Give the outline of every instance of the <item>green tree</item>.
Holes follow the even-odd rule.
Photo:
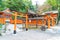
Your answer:
[[[6,7],[11,9],[12,10],[17,10],[15,11],[26,13],[28,9],[34,10],[34,6],[32,5],[32,1],[30,0],[6,0],[5,3],[5,5]]]
[[[59,11],[58,16],[58,23],[60,19],[60,0],[57,0],[57,5],[58,3],[57,7],[58,5],[58,13]]]
[[[57,10],[57,0],[47,0],[47,4],[51,5],[53,7],[51,9],[53,10]]]
[[[4,10],[5,8],[2,0],[0,0],[0,11]]]
[[[1,11],[7,8],[10,8],[10,10],[14,10],[20,12],[26,13],[28,9],[35,11],[33,10],[35,10],[35,6],[33,4],[32,6],[32,1],[30,0],[0,0],[0,11]]]

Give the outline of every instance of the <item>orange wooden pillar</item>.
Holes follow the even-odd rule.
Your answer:
[[[16,34],[16,24],[17,16],[17,12],[15,12],[14,17],[15,15],[14,26],[14,34]]]
[[[53,17],[52,20],[52,26],[56,25],[56,22],[54,21],[56,21]]]
[[[52,26],[54,26],[54,19],[52,18],[51,17],[52,21]]]
[[[5,14],[3,14],[3,24],[7,23],[5,22],[6,18],[5,19]]]
[[[1,17],[1,24],[3,24],[3,19]]]
[[[46,20],[44,18],[44,25],[46,25]]]
[[[1,17],[1,24],[3,24],[3,21]]]
[[[26,13],[26,32],[28,29],[28,15]]]
[[[50,27],[50,17],[48,17],[48,30]]]
[[[6,18],[3,18],[3,24],[7,23],[5,22]]]
[[[46,26],[44,24],[44,19],[42,19],[42,26]]]
[[[1,22],[1,17],[0,19],[0,24]]]

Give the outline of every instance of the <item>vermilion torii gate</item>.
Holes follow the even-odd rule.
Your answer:
[[[16,14],[18,13],[16,11],[15,14],[11,14],[15,16],[14,23],[14,34],[16,34],[16,23],[17,25],[16,19],[17,21],[17,16],[21,16]],[[26,18],[26,32],[28,29],[28,15],[26,13],[26,16],[22,16]]]

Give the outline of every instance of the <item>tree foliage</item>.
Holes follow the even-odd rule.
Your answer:
[[[5,6],[2,0],[0,0],[0,11],[4,10],[5,9],[4,5]]]
[[[57,0],[57,2],[58,6],[57,4],[59,13],[58,16],[59,14],[58,19],[59,22],[60,18],[60,0]]]
[[[57,0],[47,0],[47,3],[52,6],[52,10],[57,10],[58,6],[57,5]]]
[[[19,12],[23,12],[23,13],[27,12],[28,9],[33,10],[34,10],[34,6],[32,5],[32,1],[30,0],[5,0],[3,1],[1,0],[0,3],[3,7],[0,7],[0,9],[4,8],[2,9],[6,8],[4,9],[9,8],[11,9],[9,10],[14,10]]]

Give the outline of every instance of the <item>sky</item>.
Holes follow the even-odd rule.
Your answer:
[[[43,5],[46,0],[32,0],[33,5],[37,4],[36,3],[36,1],[38,5]]]

